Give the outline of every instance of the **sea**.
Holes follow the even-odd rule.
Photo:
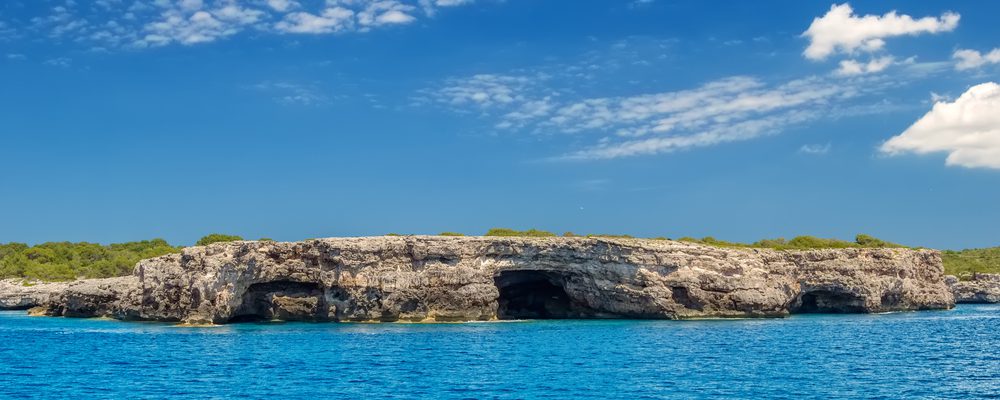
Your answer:
[[[1000,305],[961,305],[952,310],[859,315],[812,314],[770,319],[686,320],[555,320],[430,324],[390,323],[247,323],[208,327],[185,327],[172,324],[27,316],[23,311],[0,311],[0,398],[25,399],[271,399],[833,399],[961,399],[1000,398]]]

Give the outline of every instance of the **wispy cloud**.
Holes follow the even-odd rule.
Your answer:
[[[827,143],[825,144],[806,144],[800,147],[798,151],[800,154],[813,155],[825,155],[829,153],[833,144]]]
[[[964,70],[978,68],[990,64],[996,64],[1000,63],[1000,48],[996,48],[984,54],[976,50],[964,49],[957,50],[953,53],[953,57],[956,61],[955,68],[958,70]]]
[[[72,62],[70,58],[63,57],[54,58],[50,59],[44,61],[43,64],[47,66],[63,68],[67,68],[71,66]]]
[[[866,63],[859,62],[855,60],[844,60],[839,63],[840,67],[835,73],[841,76],[849,76],[874,73],[881,72],[893,64],[894,58],[890,56],[885,56],[883,57],[875,58]]]
[[[383,26],[408,24],[434,15],[442,8],[471,4],[473,0],[328,0],[324,2],[287,0],[139,0],[132,1],[98,0],[92,5],[85,5],[72,0],[65,0],[62,4],[48,9],[46,13],[30,17],[25,31],[42,35],[31,39],[63,40],[82,43],[101,48],[148,48],[173,44],[190,45],[212,42],[249,31],[267,34],[327,34],[345,32],[363,32]],[[8,22],[0,22],[0,34],[17,29]]]
[[[282,81],[264,81],[256,84],[252,86],[253,89],[266,94],[278,103],[286,105],[317,106],[329,104],[332,99],[322,91],[317,84],[310,84]]]
[[[546,79],[546,75],[526,76],[518,76],[495,74],[480,74],[465,78],[453,78],[446,81],[444,86],[437,90],[429,93],[436,102],[453,108],[458,111],[464,111],[470,109],[487,110],[508,105],[525,103],[529,101],[528,97],[540,81]]]
[[[430,96],[436,103],[467,112],[476,112],[494,121],[494,126],[501,130],[596,136],[592,145],[554,157],[565,160],[607,159],[664,153],[750,139],[779,133],[791,126],[822,118],[832,118],[848,111],[845,102],[868,91],[875,91],[885,84],[870,80],[846,80],[815,76],[772,85],[755,77],[739,76],[715,80],[691,89],[614,97],[580,97],[570,88],[551,87],[554,82],[548,75],[477,75],[463,79],[452,78]]]

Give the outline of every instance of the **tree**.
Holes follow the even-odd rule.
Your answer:
[[[198,240],[196,243],[197,246],[203,246],[215,243],[225,242],[242,241],[243,239],[242,237],[235,235],[230,235],[214,233],[205,236]]]

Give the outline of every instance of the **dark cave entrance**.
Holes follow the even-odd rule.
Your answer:
[[[242,304],[228,321],[232,323],[245,322],[258,322],[278,319],[288,321],[315,321],[325,319],[327,308],[324,298],[324,290],[316,283],[285,281],[275,281],[250,285],[244,295]]]
[[[815,290],[802,293],[797,304],[791,308],[790,312],[794,314],[821,313],[843,314],[848,313],[863,313],[867,311],[864,305],[864,299],[854,294],[839,291],[829,290]]]
[[[589,308],[572,300],[566,291],[564,287],[569,277],[558,272],[530,270],[502,271],[494,277],[495,283],[499,292],[497,317],[502,320],[521,319],[560,319],[593,317],[595,313]]]

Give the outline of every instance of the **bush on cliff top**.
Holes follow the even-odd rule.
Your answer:
[[[555,237],[556,235],[550,232],[534,229],[530,229],[525,231],[521,231],[505,228],[492,228],[483,236],[506,237]]]
[[[725,247],[764,248],[783,250],[854,248],[897,248],[905,246],[881,240],[865,234],[858,234],[853,242],[836,239],[829,239],[810,236],[799,236],[789,240],[782,238],[760,240],[750,244],[718,240],[713,237],[706,237],[701,239],[686,237],[677,240],[682,241]]]
[[[1000,273],[1000,247],[976,249],[970,249],[959,251],[943,251],[942,254],[946,274],[954,275],[964,279],[970,279],[974,273]]]
[[[239,236],[214,233],[205,236],[198,240],[196,243],[197,246],[201,246],[208,245],[214,243],[229,242],[236,241],[240,241],[244,239]]]

